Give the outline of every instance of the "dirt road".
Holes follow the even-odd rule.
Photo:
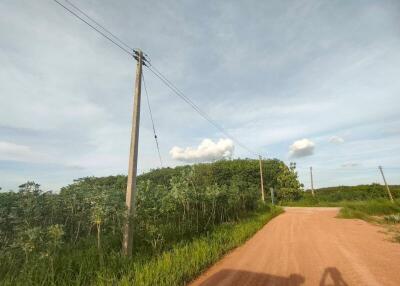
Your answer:
[[[400,243],[389,242],[390,236],[382,232],[383,228],[358,220],[351,220],[334,218],[339,210],[335,208],[287,208],[285,213],[274,219],[269,223],[244,245],[233,251],[207,271],[190,285],[212,286],[241,285],[239,286],[284,285],[296,286],[303,285],[337,286],[354,285],[360,286],[373,285],[400,285]]]

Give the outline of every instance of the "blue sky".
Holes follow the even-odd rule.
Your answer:
[[[245,145],[266,157],[297,162],[301,182],[309,186],[308,166],[313,166],[316,187],[381,182],[377,166],[383,165],[389,184],[400,184],[400,3],[395,1],[114,1],[81,0],[74,2],[132,46],[144,50],[158,69],[162,72],[211,117]],[[0,183],[3,190],[14,189],[26,180],[34,180],[47,189],[56,190],[80,177],[125,174],[127,170],[135,61],[67,13],[51,0],[6,0],[0,2]],[[252,157],[238,145],[218,144],[227,138],[170,92],[156,77],[144,70],[164,163],[173,166],[185,163],[195,154],[195,161],[207,161],[233,152],[233,157]],[[139,172],[159,167],[148,110],[143,100],[141,122]],[[177,146],[180,156],[172,156],[170,151]],[[204,139],[209,143],[199,146]]]

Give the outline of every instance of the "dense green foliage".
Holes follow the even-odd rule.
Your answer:
[[[238,160],[220,161],[210,164],[196,164],[193,169],[195,173],[195,184],[200,186],[215,185],[228,185],[236,183],[245,188],[249,187],[259,189],[260,185],[259,161],[247,159],[242,160]],[[286,201],[299,199],[301,196],[301,191],[303,186],[298,180],[295,164],[291,164],[288,168],[281,160],[273,159],[275,160],[262,160],[265,194],[269,200],[270,196],[269,188],[274,188],[276,193],[275,196],[278,201]],[[189,171],[193,168],[189,166],[180,166],[182,167],[158,169],[140,176],[140,180],[149,180],[158,185],[167,185],[171,178],[185,171]]]
[[[125,218],[125,198],[126,176],[114,176],[102,178],[87,178],[79,179],[69,186],[62,188],[59,194],[41,191],[38,184],[31,182],[21,185],[18,192],[0,193],[0,280],[3,284],[42,285],[83,285],[104,283],[108,284],[109,279],[116,281],[122,278],[137,279],[132,276],[134,267],[144,264],[158,255],[181,244],[187,244],[194,239],[211,233],[222,224],[237,222],[260,208],[260,183],[258,160],[237,160],[221,161],[214,163],[155,170],[138,177],[137,212],[135,218],[134,257],[130,261],[120,256],[122,229]],[[301,186],[298,181],[294,166],[288,167],[279,160],[265,160],[264,164],[265,184],[266,188],[275,187],[279,201],[300,198]],[[219,252],[223,252],[225,248],[220,248]]]

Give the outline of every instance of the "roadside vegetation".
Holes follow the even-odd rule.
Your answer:
[[[398,222],[394,219],[396,216],[396,214],[400,214],[400,201],[395,201],[393,204],[390,200],[379,199],[381,200],[376,200],[353,202],[344,202],[341,209],[340,216],[344,218],[358,218],[368,220],[373,220],[373,218],[380,217],[384,218],[384,221],[387,222],[391,221],[395,223]],[[393,220],[388,218],[393,217]]]
[[[280,160],[263,160],[265,197],[266,203],[260,201],[259,161],[245,159],[219,161],[214,163],[153,170],[138,177],[137,212],[133,219],[135,223],[133,257],[127,258],[121,255],[122,230],[125,220],[125,203],[126,176],[92,177],[78,179],[56,193],[42,191],[39,184],[32,182],[23,183],[17,191],[0,192],[0,285],[184,285],[189,282],[228,251],[244,242],[272,218],[282,212],[282,208],[269,205],[271,198],[270,188],[274,188],[274,196],[276,205],[309,206],[343,206],[340,216],[344,218],[358,218],[388,225],[399,239],[400,201],[390,202],[383,186],[376,184],[351,187],[339,187],[316,190],[316,196],[312,197],[310,192],[303,192],[303,187],[298,180],[295,164],[286,165]],[[400,198],[400,186],[391,186],[394,198]]]
[[[291,201],[285,202],[285,205],[292,206],[326,206],[328,207],[341,206],[348,202],[370,201],[377,200],[387,201],[389,198],[385,186],[374,183],[369,185],[347,186],[342,186],[325,188],[315,189],[315,197],[313,197],[310,190],[303,192],[300,199],[296,201]],[[400,186],[394,184],[390,189],[394,198],[400,198]]]
[[[82,178],[63,188],[59,193],[43,192],[37,183],[31,181],[21,185],[18,191],[0,193],[0,285],[120,285],[183,285],[232,248],[242,243],[270,219],[280,212],[280,208],[274,208],[260,202],[259,161],[247,159],[222,161],[214,163],[154,170],[138,177],[137,210],[135,224],[133,257],[129,260],[120,254],[123,224],[125,220],[125,204],[126,176],[116,176],[97,178]],[[302,186],[298,181],[294,165],[288,166],[278,160],[264,160],[265,188],[274,187],[277,193],[277,200],[295,200],[300,198]]]

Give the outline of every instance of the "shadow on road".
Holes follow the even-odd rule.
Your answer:
[[[261,286],[265,285],[284,286],[298,286],[302,285],[305,281],[304,277],[298,274],[292,274],[287,277],[272,275],[268,274],[236,270],[228,269],[220,271],[213,275],[204,282],[199,285],[202,286],[214,286],[218,285],[235,286]]]
[[[287,277],[253,272],[229,269],[225,269],[216,273],[200,284],[200,286],[266,286],[270,285],[277,286],[299,286],[305,283],[305,277],[299,274],[292,274]],[[349,286],[344,280],[339,270],[334,267],[326,267],[320,281],[319,286]]]
[[[340,272],[337,268],[333,267],[329,267],[325,269],[320,282],[319,286],[348,286],[348,285],[344,280]],[[333,283],[332,285],[330,282],[331,280]]]

